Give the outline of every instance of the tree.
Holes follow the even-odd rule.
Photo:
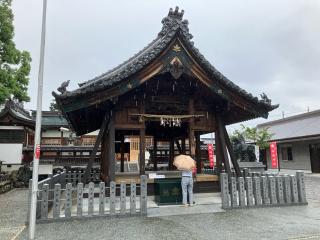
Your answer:
[[[29,101],[30,97],[28,96],[27,92],[29,81],[30,66],[31,58],[29,52],[25,51],[21,51],[17,49],[13,40],[14,34],[14,30],[13,21],[14,17],[12,12],[11,5],[12,0],[0,0],[0,103],[4,103],[6,99],[10,98],[10,96],[20,101]]]
[[[50,111],[59,111],[58,105],[55,100],[54,98],[50,104],[50,108],[49,106]]]
[[[268,132],[268,128],[264,128],[259,130],[255,127],[251,128],[250,127],[246,127],[243,125],[241,125],[244,137],[245,137],[245,139],[256,144],[261,149],[266,149],[269,145],[268,141],[269,141],[274,134],[272,134]]]
[[[241,125],[241,129],[237,130],[235,130],[232,134],[230,138],[233,145],[234,153],[237,159],[241,161],[255,161],[255,151],[254,146],[253,144],[259,146],[260,152],[260,159],[264,159],[265,151],[265,150],[269,145],[268,141],[270,140],[273,135],[269,133],[267,128],[258,130],[257,128],[245,127],[247,126]]]

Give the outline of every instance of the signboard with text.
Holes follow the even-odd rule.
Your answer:
[[[278,168],[278,163],[277,148],[277,143],[275,142],[271,142],[270,144],[270,148],[271,164],[271,168],[274,169]]]
[[[207,145],[208,149],[208,156],[210,167],[211,168],[215,167],[214,166],[214,151],[213,144],[209,144]]]

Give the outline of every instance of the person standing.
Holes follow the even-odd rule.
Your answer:
[[[183,171],[182,172],[182,177],[181,184],[182,190],[183,202],[182,200],[184,206],[191,206],[194,202],[193,201],[193,174],[192,170],[185,170]],[[189,198],[189,205],[188,204],[188,196]]]

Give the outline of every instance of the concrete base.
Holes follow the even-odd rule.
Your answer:
[[[182,205],[174,205],[158,206],[153,202],[149,200],[148,203],[148,210],[147,217],[156,217],[173,216],[180,215],[199,214],[210,213],[225,212],[221,207],[221,198],[220,193],[200,193],[198,194],[194,194],[195,205],[189,207],[185,207]]]

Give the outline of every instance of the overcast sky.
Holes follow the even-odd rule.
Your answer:
[[[178,6],[185,10],[184,18],[188,19],[190,31],[194,37],[195,45],[208,60],[221,72],[232,81],[257,96],[264,91],[274,102],[280,104],[280,108],[270,113],[270,120],[280,118],[283,110],[286,116],[306,111],[309,106],[310,110],[320,109],[320,0],[247,0],[243,1],[235,0],[222,1],[166,0],[116,0],[48,0],[44,85],[44,97],[43,108],[47,110],[52,98],[51,92],[57,88],[61,82],[70,79],[71,83],[68,89],[75,89],[78,83],[88,80],[123,62],[151,42],[160,30],[162,18],[166,16],[170,7]],[[30,80],[29,93],[32,101],[26,104],[27,109],[36,109],[36,94],[39,58],[42,6],[42,0],[14,0],[13,5],[15,32],[15,40],[18,48],[30,51],[33,60]],[[249,122],[254,125],[262,120],[258,120]]]

